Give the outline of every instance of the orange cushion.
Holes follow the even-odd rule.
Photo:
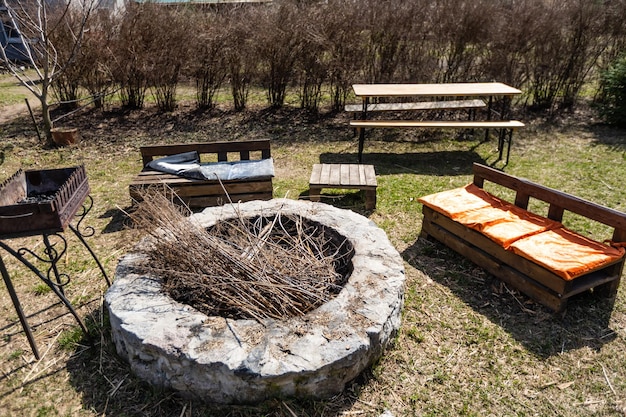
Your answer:
[[[509,250],[546,268],[566,280],[571,280],[581,275],[603,267],[621,258],[625,252],[624,248],[617,248],[609,246],[585,237],[564,228],[550,230],[520,239],[510,245]]]
[[[464,212],[457,215],[456,221],[483,234],[506,249],[512,243],[521,238],[548,230],[560,227],[562,223],[536,215],[509,203],[505,203],[498,207],[486,207]]]
[[[500,199],[492,195],[472,183],[466,186],[429,195],[418,199],[420,203],[456,221],[457,215],[467,211],[491,206],[496,207],[500,206],[505,203]]]

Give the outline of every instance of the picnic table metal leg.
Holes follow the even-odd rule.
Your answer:
[[[499,154],[498,161],[502,160],[503,156],[505,137],[505,133],[504,129],[500,129],[498,135],[498,148]]]
[[[491,119],[492,108],[493,102],[493,96],[489,96],[488,102],[487,115],[487,121],[490,121]],[[488,141],[489,137],[489,129],[486,129],[485,134],[485,142]]]
[[[358,163],[362,163],[362,155],[364,146],[365,134],[365,129],[363,128],[358,128],[359,134],[358,153]]]
[[[510,152],[512,141],[513,129],[511,129],[509,130],[507,150],[506,165],[508,165],[509,160]]]
[[[358,128],[359,137],[358,152],[358,163],[362,163],[362,155],[364,146],[365,134],[365,128]],[[367,111],[369,104],[369,97],[365,96],[367,97],[363,97],[363,104],[361,116],[361,120],[367,120]]]
[[[501,129],[499,133],[498,146],[499,156],[498,161],[502,160],[504,151],[505,142],[507,142],[506,157],[505,165],[508,165],[511,145],[512,141],[513,129]]]

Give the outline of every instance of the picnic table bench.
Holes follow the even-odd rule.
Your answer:
[[[271,158],[270,140],[253,140],[249,141],[225,141],[215,142],[142,146],[140,150],[144,169],[129,184],[129,193],[133,201],[138,202],[142,201],[142,194],[152,187],[159,186],[165,187],[174,192],[177,197],[176,202],[182,203],[192,208],[213,206],[228,203],[229,199],[233,201],[268,200],[273,197],[273,189],[272,176],[264,176],[241,179],[228,180],[187,178],[174,174],[158,171],[149,167],[149,163],[159,157],[175,155],[190,152],[197,152],[203,162],[225,162],[258,160]]]

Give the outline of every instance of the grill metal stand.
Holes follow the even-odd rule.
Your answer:
[[[85,239],[96,234],[93,227],[83,225],[84,220],[93,207],[93,200],[89,194],[89,188],[84,167],[80,167],[58,170],[18,172],[0,187],[0,199],[6,204],[0,207],[0,247],[29,269],[49,287],[74,317],[84,333],[88,335],[89,331],[65,294],[64,287],[71,281],[68,274],[60,272],[58,264],[67,249],[67,241],[63,233],[68,227],[88,251],[100,270],[108,286],[112,285],[101,263]],[[3,259],[0,256],[0,271],[34,356],[39,360],[41,357],[31,330]],[[52,185],[56,197],[49,203],[44,203],[20,205],[15,202],[33,186],[29,181],[38,180],[34,187],[41,187],[48,179],[46,174],[61,183]],[[25,247],[14,249],[3,240],[19,237],[41,235],[44,244],[43,255]],[[46,264],[45,273],[26,257],[32,257],[40,263]],[[75,226],[70,223],[72,218],[77,219]],[[45,182],[40,182],[42,174]]]

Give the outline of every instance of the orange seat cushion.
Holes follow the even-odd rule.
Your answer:
[[[504,201],[492,195],[472,183],[466,186],[429,195],[418,199],[420,203],[456,221],[457,215],[462,214],[470,210],[488,207],[497,207],[503,205]]]
[[[548,230],[554,229],[562,226],[560,222],[545,218],[529,212],[510,203],[505,203],[497,207],[487,207],[471,210],[457,214],[456,221],[466,226],[483,234],[506,249],[514,242],[518,239]]]
[[[492,195],[477,186],[471,184],[466,186],[421,197],[418,201],[436,211],[469,228],[479,232],[503,247],[549,270],[566,280],[570,280],[587,273],[601,268],[617,261],[624,256],[625,251],[623,247],[612,247],[580,235],[563,227],[561,223],[536,215]]]
[[[608,265],[618,260],[624,256],[624,248],[615,248],[582,236],[565,228],[550,230],[520,239],[510,245],[509,250],[546,268],[566,280],[571,280],[579,276]]]

